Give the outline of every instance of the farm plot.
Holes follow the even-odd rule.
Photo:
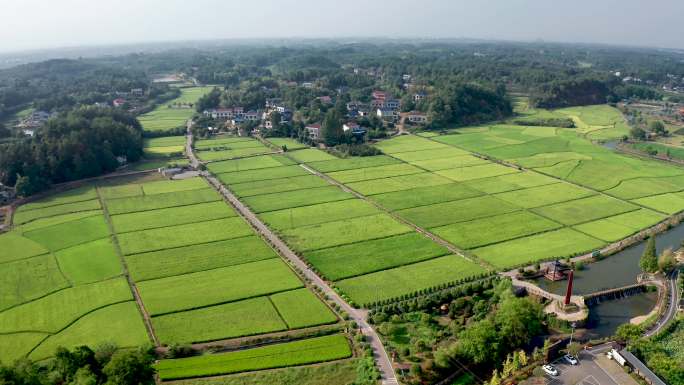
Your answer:
[[[143,196],[112,199],[106,201],[107,209],[111,215],[116,215],[147,211],[212,202],[221,200],[220,195],[214,190],[205,185],[205,188],[196,190],[165,193],[158,194],[151,196]]]
[[[402,160],[402,161],[414,164],[417,162],[440,159],[457,158],[471,154],[463,150],[448,146],[435,149],[413,151],[396,153],[392,153],[392,157]]]
[[[212,150],[216,151],[241,149],[246,148],[262,148],[265,146],[259,141],[252,138],[244,138],[240,137],[238,138],[221,138],[202,140],[197,141],[194,145],[195,148],[201,151],[206,150]]]
[[[673,192],[678,192],[684,190],[684,175],[679,176],[656,178],[640,178],[628,180],[624,180],[615,187],[606,191],[606,193],[622,199],[635,199],[650,196]]]
[[[494,163],[489,163],[487,164],[477,165],[466,167],[442,170],[435,171],[436,174],[446,177],[457,182],[475,179],[480,179],[508,174],[518,173],[519,171],[514,168],[501,165]]]
[[[441,226],[459,222],[464,222],[484,217],[508,213],[519,210],[517,206],[491,196],[482,196],[462,200],[412,208],[397,211],[396,213],[407,220],[420,226],[429,228]]]
[[[243,201],[256,212],[259,213],[322,203],[344,200],[354,198],[351,194],[343,191],[335,186],[324,186],[326,187],[313,188],[305,190],[291,191],[279,193],[261,195],[244,198]]]
[[[237,215],[231,208],[222,201],[203,203],[191,205],[179,206],[168,208],[130,213],[112,216],[111,220],[115,230],[119,234],[128,232],[193,223],[233,217]]]
[[[489,164],[489,161],[470,155],[461,155],[445,158],[441,158],[426,160],[414,161],[410,163],[421,168],[431,171],[436,171],[450,169],[460,168],[479,165]]]
[[[590,251],[602,247],[605,242],[568,228],[562,229],[521,238],[475,249],[473,251],[477,256],[499,268],[510,268],[527,263],[554,258],[558,258]]]
[[[177,156],[182,154],[185,148],[186,138],[183,136],[173,136],[171,137],[165,137],[146,139],[144,140],[143,147],[144,153],[147,158],[153,158]]]
[[[29,239],[21,236],[18,232],[14,231],[3,234],[0,234],[0,261],[2,263],[23,259],[48,253],[47,249],[41,245]]]
[[[292,138],[278,138],[274,137],[272,138],[267,138],[266,140],[274,145],[282,148],[283,147],[287,148],[288,151],[308,148],[308,145],[301,143],[296,140]]]
[[[328,173],[327,175],[342,183],[347,183],[393,177],[397,176],[415,174],[424,172],[422,169],[408,164],[402,163],[404,164],[396,164],[381,166],[348,170],[332,172]]]
[[[52,251],[56,251],[107,237],[109,236],[109,230],[103,215],[96,215],[39,229],[26,232],[22,235],[46,247]]]
[[[464,199],[483,195],[483,193],[464,184],[456,183],[452,183],[437,186],[423,187],[375,195],[371,198],[384,207],[393,210],[397,210],[446,202]]]
[[[375,146],[384,152],[384,153],[391,154],[406,152],[411,152],[423,150],[439,150],[448,148],[448,146],[428,139],[410,135],[405,135],[392,138],[392,139],[379,142]]]
[[[488,178],[472,180],[463,183],[469,186],[480,191],[490,194],[494,194],[504,192],[522,189],[557,183],[558,180],[536,172],[527,171]]]
[[[525,211],[521,211],[508,214],[484,218],[462,223],[458,223],[435,228],[431,230],[435,234],[464,249],[469,249],[534,234],[557,229],[562,225],[532,213]]]
[[[197,151],[198,158],[204,161],[218,161],[227,160],[244,157],[250,157],[255,155],[266,154],[274,151],[260,143],[258,146],[242,148],[228,149],[217,149],[223,147],[217,147],[210,150],[201,150]]]
[[[153,195],[167,193],[188,191],[201,189],[207,187],[207,183],[201,178],[195,177],[196,178],[191,178],[179,180],[167,180],[153,181],[142,184],[141,187],[144,195]]]
[[[680,193],[670,193],[651,196],[633,200],[633,202],[664,213],[670,214],[674,214],[684,210],[684,193],[678,192]]]
[[[282,319],[268,297],[258,297],[254,298],[187,311],[168,314],[151,318],[158,337],[162,343],[192,343],[256,335],[260,334],[287,330],[287,326]]]
[[[300,163],[304,163],[322,161],[336,160],[338,158],[323,151],[312,148],[308,148],[310,149],[299,150],[291,152],[288,152],[288,156],[296,161]]]
[[[179,107],[170,107],[179,104],[193,104],[203,95],[210,92],[213,87],[190,87],[181,89],[181,95],[177,98],[161,104],[150,112],[142,115],[138,118],[142,126],[145,131],[163,131],[179,127],[184,126],[186,122],[195,112],[194,108],[189,106]]]
[[[321,172],[331,172],[349,170],[363,168],[375,167],[401,163],[400,161],[391,157],[384,155],[376,155],[378,156],[358,157],[354,157],[342,159],[337,159],[324,161],[308,162],[306,164]]]
[[[150,314],[156,315],[240,300],[274,293],[296,288],[302,287],[301,281],[293,274],[282,260],[278,259],[267,260],[249,263],[148,281],[142,281],[138,285],[142,297]]]
[[[364,195],[372,195],[404,190],[428,186],[436,186],[453,183],[453,181],[447,178],[427,172],[381,179],[356,182],[347,184],[348,187]]]
[[[594,237],[609,242],[616,241],[627,237],[647,227],[655,224],[665,219],[664,215],[655,212],[647,209],[642,209],[634,211],[579,225],[573,228],[577,230]]]
[[[602,195],[598,195],[576,200],[533,209],[534,212],[548,218],[567,225],[573,225],[598,219],[604,218],[623,213],[637,210],[639,207],[624,201]]]
[[[460,257],[451,255],[425,261],[339,281],[335,284],[357,303],[367,305],[372,302],[384,300],[447,283],[452,283],[458,280],[487,272],[481,266]]]
[[[37,209],[44,209],[48,207],[62,205],[69,203],[81,202],[96,199],[97,195],[95,188],[91,186],[84,186],[82,187],[69,190],[38,200],[40,201],[30,202],[20,206],[19,212],[24,211],[29,211]]]
[[[141,346],[149,341],[146,331],[135,302],[131,301],[105,307],[87,314],[59,333],[49,337],[44,341],[33,351],[29,355],[30,359],[39,360],[51,357],[59,346],[71,348],[82,345],[97,346],[106,342],[115,343],[118,348],[127,348]],[[102,332],[106,324],[106,333]]]
[[[597,194],[590,190],[567,183],[561,183],[552,184],[495,194],[494,196],[510,203],[515,204],[524,208],[532,208],[549,205],[566,201],[575,200]]]
[[[377,208],[363,200],[355,199],[349,199],[340,201],[318,204],[262,213],[261,219],[271,227],[278,230],[284,230],[311,225],[358,217],[373,215],[380,212]]]
[[[15,227],[15,230],[22,233],[40,229],[68,222],[93,216],[102,215],[102,210],[91,210],[89,211],[85,211],[59,215],[57,216],[38,219],[22,225]]]
[[[317,325],[329,324],[337,322],[335,315],[316,297],[306,288],[305,288],[274,294],[269,297],[279,314],[290,329],[295,329]]]
[[[122,269],[119,258],[116,254],[114,247],[110,238],[105,238],[91,242],[85,243],[58,251],[55,255],[59,264],[60,268],[67,279],[75,285],[100,281],[121,275]]]
[[[299,190],[310,188],[323,187],[329,185],[326,181],[314,175],[303,175],[301,176],[278,179],[247,182],[231,185],[231,190],[238,196],[243,197]]]
[[[164,360],[155,365],[161,379],[167,380],[227,374],[308,364],[330,361],[350,357],[352,353],[348,342],[345,336],[338,334],[327,336],[319,337],[243,350],[234,352],[171,360]]]
[[[217,177],[222,183],[230,185],[240,183],[255,181],[277,179],[306,175],[310,175],[310,173],[303,168],[297,165],[289,165],[291,166],[274,167],[232,172],[218,174]]]
[[[283,239],[295,248],[302,251],[313,250],[357,242],[366,240],[386,237],[410,232],[411,228],[398,222],[386,214],[375,214],[377,215],[361,217],[309,226],[288,230],[282,231]]]
[[[228,218],[196,223],[153,229],[129,233],[119,234],[118,238],[123,254],[127,255],[160,250],[168,249],[202,243],[206,243],[246,236],[252,233],[251,227],[240,217]]]
[[[312,251],[304,253],[305,258],[311,263],[327,278],[333,281],[383,270],[439,257],[450,253],[447,249],[433,242],[424,236],[413,232],[406,234],[329,248]]]
[[[20,206],[15,213],[13,219],[13,223],[19,225],[24,224],[37,219],[45,218],[65,214],[79,212],[96,210],[100,209],[100,201],[95,199],[78,202],[67,203],[36,209],[23,209],[24,206]]]
[[[0,282],[0,311],[41,297],[69,286],[69,282],[65,278],[61,272],[53,255],[48,254],[44,255],[0,264],[0,274],[3,278]]]
[[[276,258],[277,254],[257,236],[251,235],[250,236],[223,241],[193,245],[153,252],[137,254],[125,257],[127,262],[129,272],[134,280],[138,281],[149,280],[237,265],[268,259]]]
[[[214,174],[233,172],[269,168],[295,164],[290,159],[282,155],[264,155],[254,157],[224,161],[214,162],[207,165],[207,169]]]

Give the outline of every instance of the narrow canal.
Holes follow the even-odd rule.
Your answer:
[[[608,289],[630,285],[636,283],[637,277],[642,271],[639,266],[639,261],[645,247],[645,242],[641,242],[597,262],[584,265],[584,270],[576,271],[573,287],[573,294],[580,295]],[[652,311],[657,299],[657,292],[648,292],[621,299],[605,301],[595,306],[591,307],[589,323],[590,333],[599,336],[611,336],[619,325],[629,322],[631,318],[647,314]],[[656,247],[659,254],[667,248],[679,249],[684,238],[684,222],[656,236]],[[535,282],[540,288],[556,294],[564,295],[567,285],[567,281],[552,282],[544,278],[539,278]]]

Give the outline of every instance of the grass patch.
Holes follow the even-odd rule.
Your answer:
[[[328,279],[335,281],[345,278],[351,277],[426,260],[445,255],[449,253],[447,249],[439,245],[422,235],[415,232],[379,239],[360,242],[352,244],[312,251],[305,253],[306,259],[311,263]]]
[[[129,272],[134,280],[139,281],[161,278],[253,262],[278,257],[275,252],[257,236],[252,235],[245,237],[216,242],[200,244],[153,252],[132,255],[126,257]]]
[[[476,255],[499,268],[507,268],[550,258],[560,258],[599,248],[604,245],[604,242],[568,228],[558,230],[509,241],[472,250]]]
[[[212,242],[242,237],[253,234],[251,227],[245,223],[241,217],[229,218],[162,228],[129,233],[119,234],[118,238],[122,252],[126,255],[173,248],[195,244]]]
[[[154,315],[202,307],[254,297],[302,287],[302,283],[282,260],[276,258],[267,260],[165,278],[140,282],[138,285],[142,298],[149,313]]]
[[[468,222],[458,223],[432,229],[433,233],[462,248],[468,249],[503,241],[528,235],[560,228],[560,224],[526,211],[521,211],[502,215],[479,219]]]
[[[247,336],[286,330],[287,327],[280,317],[269,299],[264,296],[252,299],[178,313],[174,313],[152,318],[152,322],[156,332],[162,343],[192,343]]]
[[[410,232],[411,228],[398,222],[386,214],[378,214],[376,215],[361,217],[309,226],[283,231],[283,239],[299,251],[313,250],[366,240],[376,238],[382,238],[403,233]]]
[[[344,335],[336,334],[333,335],[277,344],[234,352],[171,360],[164,360],[156,365],[160,378],[164,380],[207,376],[285,367],[330,361],[350,357],[352,353],[349,343]]]
[[[357,303],[362,304],[368,304],[372,302],[393,298],[445,283],[449,283],[465,278],[484,273],[486,271],[480,266],[455,255],[450,255],[426,261],[339,281],[335,284]]]
[[[270,299],[287,325],[291,329],[295,329],[333,323],[337,322],[337,318],[331,310],[317,297],[307,288],[303,288],[272,295]]]

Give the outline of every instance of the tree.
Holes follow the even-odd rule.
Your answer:
[[[636,126],[630,129],[630,135],[633,139],[640,140],[645,140],[646,138],[646,132],[641,128]]]
[[[652,121],[649,126],[650,130],[660,135],[662,135],[666,133],[667,132],[665,126],[662,121],[657,120],[659,121]]]
[[[632,324],[624,324],[619,326],[616,331],[615,335],[619,340],[627,342],[635,341],[641,338],[643,331],[641,327],[637,325]]]
[[[457,352],[460,356],[464,357],[477,364],[489,363],[498,360],[500,353],[500,346],[499,337],[497,333],[496,326],[490,320],[486,319],[471,325],[460,333],[457,345]]]
[[[11,136],[12,132],[2,123],[0,121],[0,138],[8,137]]]
[[[673,270],[677,263],[673,253],[672,249],[669,248],[665,250],[661,254],[658,259],[658,270],[664,273],[667,273]]]
[[[652,234],[648,240],[646,244],[645,248],[640,260],[640,266],[643,271],[653,273],[658,270],[658,262],[656,252],[656,243],[655,238]]]
[[[575,357],[577,357],[582,350],[582,346],[578,343],[573,341],[574,342],[570,343],[566,346],[566,350],[567,354],[569,354]]]
[[[340,143],[340,139],[342,138],[343,134],[343,130],[340,116],[336,109],[330,109],[326,114],[322,126],[322,135],[324,142],[327,146],[333,146]]]
[[[154,360],[154,356],[141,349],[133,351],[119,351],[113,355],[111,359],[104,368],[103,371],[107,378],[106,385],[139,385],[154,384],[154,369],[150,366]]]
[[[507,293],[500,303],[498,308],[494,317],[494,321],[502,342],[506,348],[515,348],[527,344],[532,337],[540,333],[542,329],[541,319],[543,318],[541,314],[542,310],[540,305],[526,298],[517,298]]]

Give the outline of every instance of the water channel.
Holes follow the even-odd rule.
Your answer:
[[[585,264],[583,270],[574,272],[573,294],[578,295],[629,285],[636,283],[637,277],[641,272],[639,261],[645,247],[645,242],[641,242],[597,262]],[[631,318],[650,313],[654,306],[657,298],[655,291],[615,300],[605,301],[591,308],[588,326],[592,329],[590,333],[602,336],[610,336],[620,324],[627,323]],[[656,236],[656,247],[659,254],[667,248],[678,249],[684,239],[684,222]],[[567,285],[567,280],[552,282],[544,278],[539,278],[535,282],[541,289],[564,296]]]

